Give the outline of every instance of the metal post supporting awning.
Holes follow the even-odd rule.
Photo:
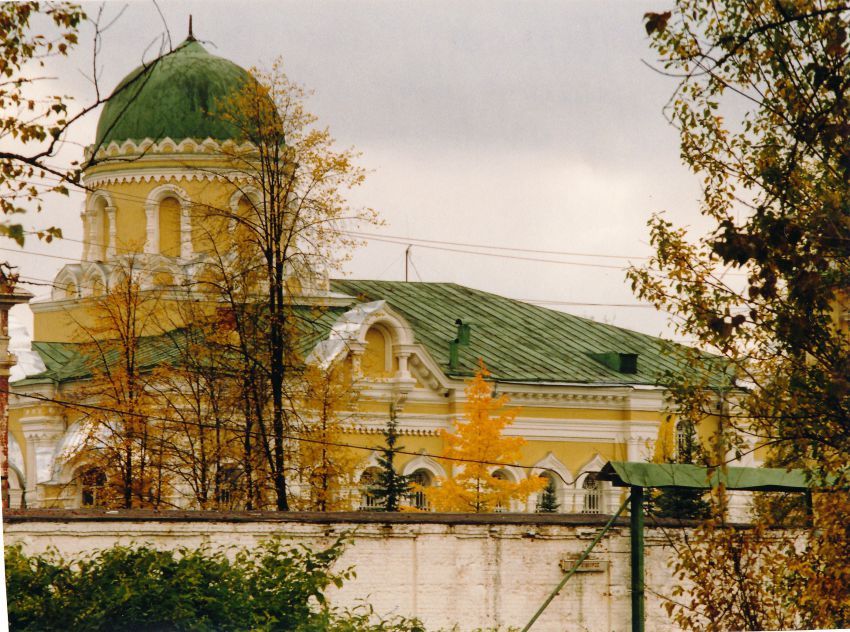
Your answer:
[[[645,632],[644,557],[644,514],[645,488],[677,488],[712,489],[722,485],[728,490],[802,492],[810,492],[811,486],[804,471],[775,468],[723,467],[707,468],[689,464],[662,464],[612,461],[607,463],[599,473],[598,480],[610,481],[615,487],[630,487],[629,497],[612,517],[524,628],[523,632],[529,629],[564,586],[593,548],[613,525],[616,519],[628,504],[630,509],[631,575],[631,632]]]
[[[787,470],[779,468],[727,467],[709,468],[688,464],[621,462],[607,462],[600,472],[597,479],[610,481],[615,487],[630,487],[631,594],[632,632],[645,632],[644,557],[644,490],[648,488],[674,488],[711,489],[723,486],[728,490],[797,492],[809,492],[810,485],[805,472],[801,470]]]

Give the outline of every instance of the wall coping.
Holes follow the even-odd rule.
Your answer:
[[[233,523],[303,523],[326,524],[434,524],[457,525],[542,525],[587,527],[603,526],[612,516],[604,514],[482,513],[399,512],[395,513],[358,511],[344,512],[206,511],[172,510],[159,511],[138,509],[134,510],[74,509],[16,509],[3,512],[3,522],[8,525],[38,522],[104,522]],[[700,521],[656,518],[646,516],[646,527],[689,528],[697,525]],[[615,526],[629,526],[629,518],[620,517],[615,522]]]

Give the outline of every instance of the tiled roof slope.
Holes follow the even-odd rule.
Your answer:
[[[483,359],[496,380],[536,383],[542,382],[655,385],[662,374],[679,368],[667,342],[655,337],[450,283],[334,280],[331,288],[369,301],[383,299],[410,323],[417,342],[423,344],[441,368],[450,375],[464,378],[476,370],[479,358]],[[608,352],[638,354],[637,373],[626,374],[610,368],[589,355]],[[472,323],[470,345],[460,347],[458,370],[449,369],[449,343],[457,337],[456,319]]]

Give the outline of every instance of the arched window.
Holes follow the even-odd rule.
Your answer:
[[[427,511],[431,509],[424,491],[419,490],[411,493],[408,497],[408,504],[420,510]],[[425,469],[417,469],[411,476],[411,482],[422,487],[430,487],[433,483],[433,478],[431,473]]]
[[[582,513],[600,513],[601,499],[601,487],[598,478],[598,472],[589,472],[585,477],[582,486],[583,494],[584,492]]]
[[[371,467],[365,470],[362,474],[359,481],[360,499],[359,511],[373,511],[382,509],[382,502],[373,494],[373,490],[378,478],[378,468]]]
[[[493,478],[502,481],[510,481],[511,477],[503,470],[497,470],[492,473]],[[510,507],[509,503],[502,503],[501,501],[496,504],[494,511],[499,513],[504,512],[510,511]]]
[[[181,203],[174,197],[165,197],[159,204],[159,212],[158,216],[159,226],[159,252],[163,255],[171,257],[179,257],[181,253]]]
[[[105,495],[107,479],[105,472],[101,469],[96,467],[90,467],[82,471],[79,476],[80,496],[80,503],[82,507],[100,507],[105,505]]]

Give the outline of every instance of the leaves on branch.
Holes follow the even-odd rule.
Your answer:
[[[644,14],[645,28],[648,35],[652,35],[657,31],[665,31],[668,22],[672,15],[672,11],[667,11],[662,13],[648,12]]]

